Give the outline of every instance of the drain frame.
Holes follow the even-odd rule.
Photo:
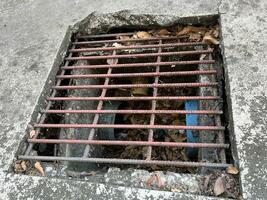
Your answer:
[[[212,49],[205,50],[170,53],[163,53],[159,50],[164,47],[170,47],[171,44],[162,44],[162,40],[173,39],[177,39],[177,37],[160,37],[144,39],[119,40],[119,42],[137,42],[156,41],[160,43],[156,45],[140,45],[133,47],[129,46],[129,48],[140,48],[144,46],[148,48],[158,48],[158,53],[123,55],[116,55],[116,51],[122,47],[105,47],[101,50],[108,51],[112,51],[114,55],[100,56],[93,56],[73,57],[73,53],[82,52],[93,51],[94,48],[83,48],[79,50],[75,49],[77,45],[97,44],[118,42],[118,40],[109,40],[86,42],[79,42],[76,40],[87,37],[83,37],[78,38],[73,42],[68,55],[65,59],[65,64],[61,69],[61,73],[57,77],[56,85],[52,87],[53,91],[51,96],[47,98],[48,104],[45,109],[41,111],[42,116],[38,124],[35,124],[36,132],[34,138],[28,139],[29,145],[24,155],[20,155],[18,159],[33,160],[43,160],[50,161],[54,160],[61,161],[95,162],[100,163],[140,164],[151,164],[177,166],[202,167],[206,167],[225,168],[232,165],[226,163],[220,152],[221,163],[171,161],[162,161],[151,160],[151,150],[153,146],[170,146],[200,148],[229,148],[229,144],[223,144],[222,137],[218,143],[211,144],[195,143],[168,143],[162,144],[159,142],[153,142],[153,130],[156,128],[188,130],[210,130],[222,132],[225,128],[221,126],[217,118],[215,126],[181,126],[159,125],[154,125],[155,114],[168,113],[172,111],[161,111],[155,110],[156,101],[167,99],[170,100],[179,100],[183,101],[187,99],[194,100],[220,100],[216,93],[211,96],[196,97],[184,96],[177,96],[173,97],[169,96],[161,97],[157,97],[157,88],[168,87],[213,87],[216,92],[217,82],[209,83],[192,83],[158,84],[155,79],[162,75],[168,76],[175,75],[211,75],[215,74],[216,70],[209,70],[200,72],[194,71],[190,72],[188,71],[181,73],[163,73],[159,71],[160,66],[167,66],[172,63],[177,65],[198,64],[207,64],[212,65],[215,61],[211,58]],[[119,159],[97,158],[87,158],[89,149],[89,144],[100,145],[109,145],[113,142],[107,141],[100,141],[93,139],[96,128],[140,128],[149,129],[149,138],[147,142],[136,142],[128,143],[124,141],[115,141],[113,144],[117,143],[121,142],[122,145],[140,145],[148,146],[148,157],[144,160]],[[117,101],[119,100],[136,101],[141,99],[144,100],[152,101],[152,107],[150,111],[151,118],[150,125],[129,125],[125,126],[96,124],[99,118],[99,114],[116,112],[112,111],[102,110],[103,101]],[[157,62],[153,63],[144,63],[145,66],[152,66],[156,68],[156,72],[152,73],[136,73],[135,76],[150,76],[155,77],[154,84],[146,84],[112,85],[108,84],[110,78],[129,76],[130,74],[115,75],[111,73],[113,68],[130,67],[136,67],[136,63],[128,64],[120,64],[116,63],[109,65],[69,66],[70,62],[76,60],[84,60],[107,59],[137,57],[148,57],[146,56],[157,57]],[[37,143],[48,143],[59,144],[63,143],[76,144],[87,144],[84,154],[81,158],[72,157],[42,156],[34,156],[30,155],[33,145]],[[82,140],[67,140],[37,139],[41,128],[92,128],[88,140],[83,142]],[[81,124],[68,124],[62,125],[44,124],[47,114],[52,113],[89,113],[96,114],[92,124],[83,125]],[[106,97],[105,95],[108,88],[120,88],[147,87],[153,87],[153,96],[144,98],[124,97]],[[98,106],[96,110],[77,111],[55,110],[50,110],[53,101],[98,101]],[[67,89],[102,89],[102,94],[98,97],[56,97],[57,90],[66,90]],[[60,85],[62,80],[71,78],[105,78],[104,84],[99,86],[98,85],[64,86]],[[209,59],[201,61],[192,61],[162,62],[160,60],[161,56],[179,55],[191,55],[194,54],[204,54],[209,55]],[[87,68],[95,69],[98,68],[108,68],[107,74],[81,75],[65,75],[66,70],[75,69],[85,69]],[[212,111],[201,110],[195,111],[185,111],[177,110],[176,114],[209,114],[217,116],[223,112],[216,110]],[[183,43],[179,46],[184,46],[205,45],[204,43]],[[148,114],[148,111],[140,110],[136,114]],[[115,111],[123,113],[127,111]],[[96,47],[97,51],[101,48]],[[94,38],[92,35],[88,38]],[[101,38],[100,35],[95,38]],[[107,35],[102,36],[107,38]]]

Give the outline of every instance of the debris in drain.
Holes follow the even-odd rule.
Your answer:
[[[232,198],[236,199],[240,197],[240,193],[238,176],[230,174],[227,174],[225,171],[213,170],[210,174],[203,177],[202,180],[202,194],[210,196],[216,196],[228,198]]]

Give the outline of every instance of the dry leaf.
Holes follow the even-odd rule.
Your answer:
[[[21,167],[25,172],[27,170],[27,166],[25,161],[22,161],[21,163]]]
[[[188,26],[184,27],[181,31],[177,31],[176,34],[176,36],[188,35],[190,33],[197,33],[203,35],[204,35],[207,30],[206,28],[200,27],[191,26]]]
[[[29,137],[32,138],[33,138],[36,133],[35,129],[34,131],[33,129],[31,132],[30,130]]]
[[[237,168],[233,166],[229,166],[226,170],[227,173],[230,174],[234,174],[235,175],[239,173],[239,172]]]
[[[137,38],[148,39],[146,38],[151,38],[151,37],[150,33],[144,31],[140,31],[135,34],[137,37]]]
[[[42,176],[45,176],[45,173],[42,166],[41,167],[41,163],[38,161],[36,162],[35,162],[34,166],[37,170]]]
[[[201,34],[197,33],[190,33],[189,36],[189,40],[198,42],[198,40],[199,42],[202,38]]]
[[[148,188],[151,188],[153,182],[156,178],[156,176],[154,175],[152,176],[147,180],[146,185]]]
[[[122,40],[129,40],[131,38],[128,36],[119,36],[119,39]]]
[[[156,175],[156,180],[158,188],[160,188],[162,186],[160,178],[160,175],[156,174],[155,177]]]
[[[179,188],[173,188],[172,187],[171,192],[178,192],[179,193],[183,191]]]
[[[224,193],[225,189],[224,184],[224,178],[222,177],[218,177],[216,181],[215,182],[214,186],[214,190],[213,190],[215,195],[218,196],[223,193]]]
[[[203,42],[211,44],[218,45],[219,43],[219,41],[215,38],[214,38],[210,35],[205,35],[203,38]]]
[[[158,31],[157,34],[157,35],[162,36],[168,36],[172,33],[170,32],[166,29],[162,29]]]

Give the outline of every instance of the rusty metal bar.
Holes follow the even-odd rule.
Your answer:
[[[229,144],[208,143],[197,143],[177,142],[163,142],[135,141],[130,141],[120,140],[122,141],[116,140],[85,140],[65,139],[28,139],[27,141],[30,143],[36,143],[57,144],[80,144],[101,145],[112,145],[125,146],[129,145],[134,146],[145,146],[166,147],[181,147],[200,148],[229,148]]]
[[[88,60],[107,59],[112,59],[117,58],[115,59],[124,58],[131,58],[150,57],[164,56],[181,55],[190,55],[207,54],[213,52],[213,50],[211,49],[209,50],[203,50],[187,51],[169,52],[154,53],[130,54],[116,55],[112,55],[94,56],[86,56],[68,57],[64,59],[67,60],[71,61],[75,60]]]
[[[40,112],[42,113],[46,113],[61,114],[202,114],[219,115],[224,113],[222,111],[214,110],[44,110]]]
[[[135,45],[127,46],[109,47],[105,47],[87,48],[78,48],[70,49],[69,52],[86,52],[103,51],[110,51],[117,50],[134,49],[139,49],[156,48],[160,48],[173,47],[190,46],[205,45],[205,43],[201,42],[181,42],[179,43],[173,43],[161,44],[143,45]]]
[[[192,60],[190,61],[182,61],[164,62],[158,63],[154,62],[148,63],[131,63],[121,64],[117,64],[107,65],[109,64],[101,65],[90,65],[72,66],[65,66],[61,68],[67,70],[88,69],[93,69],[112,68],[121,68],[140,67],[144,67],[155,66],[159,65],[162,66],[181,65],[186,65],[205,64],[211,64],[216,62],[213,60]]]
[[[46,99],[49,101],[96,101],[100,100],[105,101],[144,101],[159,100],[157,101],[164,100],[173,100],[177,101],[196,100],[217,100],[222,99],[218,96],[167,96],[149,97],[145,96],[143,97],[50,97]]]
[[[152,146],[148,146],[146,157],[146,160],[151,160],[152,150]],[[148,138],[148,142],[152,142],[153,140],[154,131],[153,129],[149,129]],[[150,125],[154,125],[155,121],[155,115],[156,114],[152,113],[150,119]],[[156,110],[156,105],[157,101],[156,100],[152,100],[152,103],[151,110],[154,111]],[[153,87],[153,97],[156,97],[157,95],[158,88]],[[154,84],[158,84],[159,82],[159,76],[155,76],[154,83]],[[159,73],[160,71],[160,65],[156,66],[156,73]],[[161,58],[159,55],[157,58],[157,63],[159,63],[161,62]],[[163,51],[162,50],[161,48],[158,48],[158,52],[159,54]],[[162,43],[162,40],[159,40],[159,45],[163,44]]]
[[[71,43],[74,45],[80,45],[95,44],[99,44],[112,43],[119,42],[117,43],[134,42],[138,42],[153,41],[157,41],[161,39],[162,40],[176,40],[181,38],[175,36],[171,36],[169,37],[155,37],[147,38],[131,39],[124,39],[106,40],[92,41],[76,42]]]
[[[152,160],[143,160],[127,159],[107,158],[93,158],[73,157],[59,157],[53,156],[55,157],[49,156],[18,156],[19,159],[26,160],[32,160],[53,161],[63,161],[84,162],[105,163],[123,164],[142,165],[160,165],[167,166],[188,167],[205,167],[222,168],[226,168],[233,165],[230,164],[218,163],[197,162],[193,162],[175,161]]]
[[[216,72],[216,70],[205,70],[201,71],[187,71],[169,72],[157,72],[139,73],[126,73],[108,74],[88,74],[70,75],[58,75],[57,78],[62,79],[69,79],[88,78],[107,78],[105,77],[114,78],[135,77],[142,77],[169,76],[180,76],[199,75],[204,75],[215,74]]]
[[[207,130],[216,131],[223,130],[226,129],[222,126],[186,126],[180,125],[182,126],[170,125],[148,125],[134,124],[136,125],[128,124],[35,124],[34,127],[49,128],[109,128],[128,129],[161,129],[180,130]]]
[[[106,85],[84,85],[66,86],[52,86],[53,89],[60,90],[64,90],[69,89],[67,90],[78,89],[99,89],[106,88],[104,89],[121,88],[155,88],[155,87],[159,88],[174,87],[172,88],[187,87],[213,87],[218,85],[218,83],[210,82],[206,82],[208,83],[172,83],[154,84],[124,84]]]

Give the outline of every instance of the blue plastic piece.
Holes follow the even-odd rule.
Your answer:
[[[197,126],[198,124],[198,115],[194,114],[186,114],[186,125],[189,126]],[[187,142],[194,143],[198,143],[199,141],[199,140],[198,136],[194,135],[192,130],[186,130],[187,140]],[[198,110],[198,102],[196,101],[186,101],[185,104],[185,110]],[[199,151],[195,148],[189,148],[188,147],[187,152],[188,157],[196,157],[198,152]]]

